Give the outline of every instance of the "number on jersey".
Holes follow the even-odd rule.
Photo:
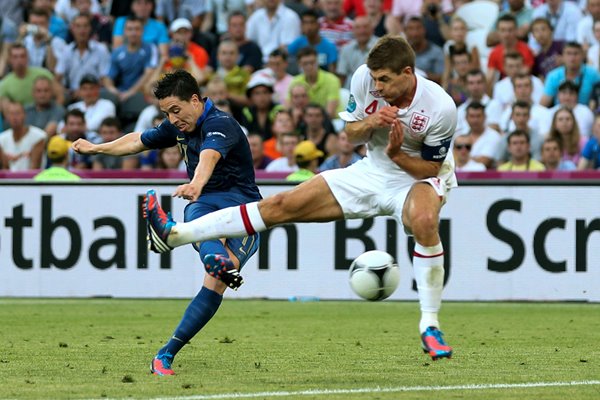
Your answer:
[[[365,112],[368,115],[373,114],[376,110],[378,105],[378,101],[376,100],[374,100],[366,107]]]

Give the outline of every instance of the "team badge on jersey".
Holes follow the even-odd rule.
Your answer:
[[[347,112],[351,113],[355,111],[357,106],[356,103],[356,101],[353,95],[351,94],[350,94],[346,110]]]
[[[420,133],[424,131],[426,128],[429,122],[429,117],[425,115],[415,112],[413,112],[409,124],[412,131],[416,133]]]

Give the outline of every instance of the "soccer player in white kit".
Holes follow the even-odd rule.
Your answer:
[[[451,357],[453,349],[445,343],[439,328],[438,313],[440,309],[444,274],[444,252],[439,235],[439,213],[450,189],[456,185],[452,153],[449,148],[456,127],[457,113],[453,100],[440,86],[414,73],[415,54],[406,40],[398,36],[385,36],[379,40],[369,53],[366,64],[358,68],[351,81],[351,94],[346,111],[339,115],[346,123],[345,132],[353,143],[367,143],[367,157],[346,168],[326,171],[288,191],[280,193],[263,200],[217,211],[186,223],[175,222],[163,211],[153,190],[148,191],[144,207],[148,227],[150,248],[160,253],[184,244],[217,238],[247,236],[281,224],[300,222],[318,222],[378,216],[393,216],[415,240],[413,264],[421,311],[419,327],[423,349],[434,359]],[[222,259],[222,270],[216,271],[215,276],[229,282],[242,280],[224,279],[238,274],[229,260]],[[196,200],[184,193],[180,197]]]

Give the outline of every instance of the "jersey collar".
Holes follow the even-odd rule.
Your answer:
[[[203,113],[198,119],[196,123],[197,128],[198,127],[204,122],[208,115],[211,111],[213,107],[213,103],[208,97],[204,97],[206,98],[203,98],[204,102],[204,109]]]

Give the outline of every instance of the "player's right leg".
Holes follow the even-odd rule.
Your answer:
[[[324,222],[343,218],[343,213],[341,208],[325,180],[318,175],[288,191],[280,193],[259,202],[253,202],[216,211],[189,222],[183,223],[172,221],[160,206],[156,194],[153,190],[148,191],[146,200],[144,204],[144,213],[147,219],[150,249],[156,252],[166,252],[175,247],[185,244],[220,238],[227,238],[249,236],[273,226],[293,222]]]

